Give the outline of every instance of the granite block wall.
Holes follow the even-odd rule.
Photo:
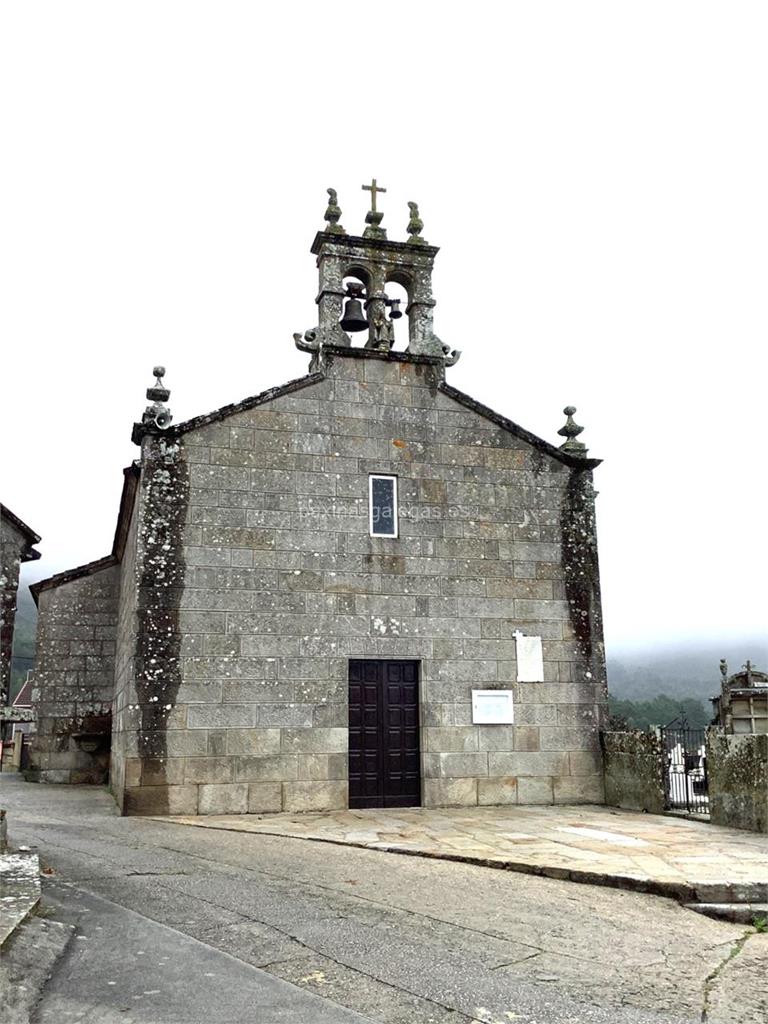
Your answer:
[[[660,735],[656,732],[633,731],[629,732],[606,732],[602,734],[605,782],[605,801],[607,805],[659,814],[664,812],[665,806],[664,783],[664,754]]]
[[[706,737],[707,765],[709,789],[710,820],[715,824],[768,834],[768,735],[728,735],[715,730],[709,730]]]
[[[115,725],[122,807],[134,813],[226,813],[333,809],[347,806],[347,681],[349,658],[408,658],[420,661],[422,801],[425,806],[603,801],[603,774],[598,732],[606,696],[596,577],[585,607],[567,577],[584,576],[580,536],[590,532],[574,511],[581,488],[589,495],[589,471],[576,471],[444,393],[438,366],[389,360],[376,353],[331,358],[310,382],[255,406],[174,434],[144,438],[136,549],[141,563],[158,543],[165,551],[162,620],[176,640],[163,654],[170,672],[152,677],[121,655]],[[398,475],[401,528],[397,539],[368,536],[368,474]],[[473,726],[470,691],[477,687],[514,690],[515,725]],[[517,683],[514,631],[543,637],[544,680]],[[136,652],[157,627],[138,596],[138,609],[121,616],[121,633],[129,634],[131,613],[137,625]]]
[[[41,591],[39,595],[38,637],[32,696],[37,715],[37,732],[32,743],[28,776],[37,781],[52,783],[103,783],[108,781],[110,722],[114,682],[114,664],[119,565],[109,564],[101,569]]]

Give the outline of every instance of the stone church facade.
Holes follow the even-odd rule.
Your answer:
[[[407,243],[387,240],[374,194],[363,236],[345,234],[334,194],[312,249],[319,267],[319,325],[294,340],[310,357],[309,374],[286,385],[177,425],[170,425],[162,376],[147,393],[153,403],[133,430],[141,458],[127,473],[114,549],[108,558],[38,584],[40,650],[36,681],[41,728],[34,772],[43,780],[78,781],[51,774],[57,752],[80,758],[85,717],[111,712],[110,786],[124,814],[256,813],[376,806],[602,802],[603,785],[598,730],[606,699],[591,461],[569,412],[564,445],[556,448],[448,385],[445,370],[459,358],[434,335],[431,272],[437,249],[423,241],[417,207],[412,206]],[[397,305],[386,292],[393,281],[407,290],[408,349],[392,349]],[[355,327],[368,333],[363,347],[351,343]]]

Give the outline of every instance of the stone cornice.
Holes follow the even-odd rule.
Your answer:
[[[600,465],[603,460],[587,458],[571,455],[534,434],[450,385],[443,382],[438,385],[440,391],[456,401],[528,443],[532,446],[560,462],[574,469],[593,469]]]
[[[439,247],[432,246],[426,243],[417,245],[407,242],[398,242],[385,239],[369,238],[321,231],[316,234],[310,250],[312,254],[318,255],[325,246],[334,246],[348,250],[355,249],[394,254],[407,254],[411,257],[421,255],[432,259],[439,251]]]

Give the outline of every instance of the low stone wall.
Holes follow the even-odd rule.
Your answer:
[[[626,809],[640,810],[659,814],[664,812],[663,760],[661,738],[656,732],[605,732],[601,734],[603,753],[606,804]]]
[[[710,810],[711,823],[768,834],[768,735],[731,735],[709,730],[706,738]]]

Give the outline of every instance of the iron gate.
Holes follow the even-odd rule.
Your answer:
[[[708,784],[706,758],[705,729],[691,729],[683,726],[678,728],[667,727],[662,730],[664,766],[665,809],[705,815],[709,813]]]

